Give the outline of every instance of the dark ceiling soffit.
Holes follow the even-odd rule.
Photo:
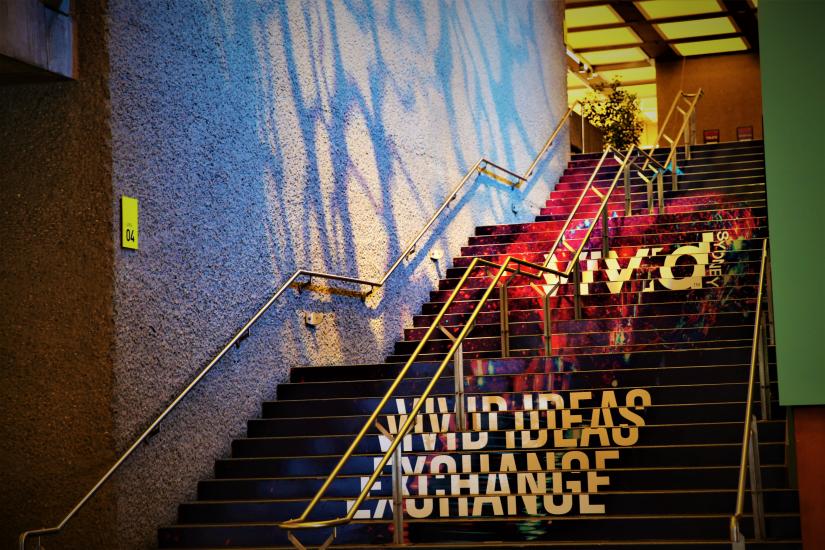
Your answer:
[[[627,69],[638,68],[650,67],[651,63],[647,61],[639,61],[635,62],[631,62],[597,65],[593,68],[598,71],[596,72],[605,71],[623,70]]]
[[[588,48],[581,48],[574,50],[578,53],[585,54],[591,52],[605,51],[636,47],[640,47],[644,49],[645,45],[652,44],[660,44],[665,45],[707,41],[710,40],[744,37],[742,33],[736,32],[734,33],[728,33],[693,37],[689,37],[671,40],[659,40],[654,43],[632,43],[608,45]]]
[[[566,0],[565,5],[565,9],[570,9],[577,8],[598,6],[611,4],[613,0]]]
[[[643,42],[640,46],[649,58],[666,61],[677,59],[678,55],[665,43],[662,40],[662,38],[656,30],[644,17],[644,16],[632,2],[612,0],[608,3],[623,20],[627,21],[632,30],[639,36]]]
[[[711,12],[713,13],[689,15],[674,17],[654,19],[646,20],[650,24],[661,24],[714,19],[722,17],[732,16],[732,14],[727,12]],[[573,32],[607,30],[629,26],[629,21],[624,21],[617,23],[612,23],[597,25],[574,27],[567,28],[568,33]],[[755,21],[755,10],[748,8],[753,16]]]
[[[746,0],[722,0],[722,4],[729,14],[738,28],[743,34],[752,51],[759,52],[758,23],[756,12],[750,6]]]

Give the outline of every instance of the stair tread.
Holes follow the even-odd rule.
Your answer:
[[[440,400],[433,417],[414,429],[404,456],[422,469],[405,474],[406,484],[427,480],[436,488],[452,470],[425,467],[435,455],[467,458],[467,468],[488,482],[486,493],[481,486],[408,496],[445,507],[425,518],[406,518],[405,543],[412,548],[651,548],[726,548],[731,511],[720,512],[736,494],[759,265],[767,228],[764,147],[761,141],[695,146],[691,161],[679,157],[680,189],[671,191],[669,174],[664,179],[665,212],[647,212],[647,185],[633,171],[629,186],[632,214],[624,216],[625,196],[621,180],[607,202],[609,243],[622,271],[641,248],[659,248],[625,281],[609,281],[604,260],[581,260],[588,279],[581,320],[573,319],[573,281],[560,284],[551,300],[552,356],[545,358],[543,310],[526,277],[515,278],[509,289],[510,358],[502,359],[499,293],[487,302],[464,346],[465,369],[465,395],[475,408],[484,396],[501,396],[505,409],[475,412],[476,432],[491,434],[481,448],[462,450],[469,442],[443,439],[454,421],[453,365],[447,365],[431,396]],[[288,548],[285,533],[273,519],[301,509],[318,487],[402,368],[474,258],[501,262],[507,255],[542,263],[594,171],[600,154],[574,155],[533,222],[478,226],[443,274],[384,362],[292,369],[289,381],[278,385],[278,401],[263,401],[262,417],[248,420],[246,436],[233,439],[231,456],[215,461],[215,477],[198,483],[198,498],[180,504],[178,523],[159,529],[160,547],[214,549],[228,546],[274,550]],[[530,400],[540,393],[555,393],[567,402],[572,392],[591,392],[593,399],[577,402],[575,426],[588,426],[598,412],[622,408],[600,400],[608,390],[624,403],[623,393],[647,389],[653,402],[637,411],[645,421],[636,425],[637,443],[594,436],[564,448],[537,436],[521,447],[507,434],[559,431],[548,415],[532,425]],[[759,421],[766,518],[778,537],[754,547],[800,548],[796,491],[788,486],[784,413],[780,410],[773,420]],[[601,450],[622,453],[615,465],[575,458],[562,473],[583,479],[590,471],[611,476],[611,485],[579,486],[579,494],[606,497],[607,514],[588,514],[582,502],[563,515],[530,512],[527,497],[544,495],[528,485],[513,486],[519,473],[558,473],[557,458],[573,451],[591,453]],[[736,244],[725,249],[725,284],[683,291],[659,283],[642,293],[647,270],[658,270],[675,249],[703,242],[705,233],[727,231]],[[340,528],[335,548],[383,547],[393,536],[385,508],[391,486],[388,467],[378,475],[383,485],[367,496],[365,513],[383,519],[359,519]],[[437,331],[409,367],[408,376],[379,418],[395,417],[418,396],[446,355],[450,340]],[[377,431],[370,431],[315,513],[326,514],[351,500],[382,451]],[[477,517],[448,517],[444,499],[489,497],[489,480],[501,475],[525,502],[502,516],[484,502]],[[603,202],[588,192],[565,239],[592,254],[602,249],[601,223],[593,218]],[[441,320],[448,329],[464,324],[492,277],[480,269],[468,275],[465,287]],[[602,191],[620,176],[616,160],[609,158],[592,181]],[[774,345],[768,347],[769,409],[778,410]],[[694,262],[679,263],[668,280],[683,279]],[[307,532],[300,535],[317,545],[327,534]],[[754,521],[746,512],[742,528],[747,537]],[[662,147],[651,153],[663,160],[670,150]],[[569,253],[560,249],[557,262],[564,266]],[[613,538],[588,526],[616,530]],[[499,473],[506,460],[520,466]],[[632,422],[611,419],[607,429]]]

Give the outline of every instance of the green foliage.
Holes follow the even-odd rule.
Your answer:
[[[595,92],[590,93],[582,101],[582,115],[595,127],[602,131],[605,145],[620,151],[639,144],[644,125],[641,119],[637,95],[621,88],[621,82],[615,78],[611,83],[594,87]]]

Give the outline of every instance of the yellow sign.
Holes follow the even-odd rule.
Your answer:
[[[122,196],[121,206],[122,208],[122,248],[138,250],[138,199],[126,196]]]

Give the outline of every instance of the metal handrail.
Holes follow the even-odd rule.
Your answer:
[[[249,330],[286,290],[300,278],[307,277],[307,284],[314,278],[351,283],[371,287],[363,296],[367,297],[376,288],[382,287],[401,263],[413,253],[418,242],[444,211],[474,174],[481,173],[489,173],[486,167],[492,167],[512,177],[516,178],[517,182],[507,182],[515,188],[531,177],[539,161],[550,148],[574,109],[571,105],[557,124],[554,130],[531,163],[523,176],[511,171],[488,159],[483,157],[474,164],[447,196],[445,200],[381,278],[377,281],[304,269],[295,271],[229,341],[221,350],[195,377],[186,387],[160,414],[150,425],[129,447],[108,470],[56,526],[25,531],[19,537],[19,550],[25,550],[27,538],[34,536],[51,535],[59,533],[81,508],[88,502],[139,446],[156,432],[162,422],[177,406],[201,381],[232,347],[249,335]]]
[[[678,144],[684,135],[685,143],[686,158],[690,160],[690,146],[695,137],[695,117],[696,105],[703,95],[703,89],[699,88],[696,93],[687,93],[680,89],[675,96],[664,122],[660,125],[660,129],[656,139],[656,147],[660,146],[662,136],[669,140],[670,151],[663,165],[667,170],[669,166],[673,175],[674,189],[676,185],[677,163],[676,157]],[[671,139],[665,132],[672,116],[678,110],[683,116],[683,121],[676,135]],[[682,100],[688,101],[688,105],[686,111],[676,105]],[[689,135],[685,135],[685,129],[691,128]],[[643,169],[647,167],[649,160],[646,160],[643,165]]]
[[[509,256],[507,256],[501,265],[477,257],[472,260],[456,287],[439,312],[414,351],[347,450],[299,517],[277,524],[286,530],[331,527],[345,524],[352,520],[395,450],[412,426],[418,413],[465,338],[474,327],[476,319],[503,275],[508,271],[540,280],[543,272],[562,275],[559,271]],[[478,265],[500,269],[487,288],[462,329],[409,414],[405,422],[394,436],[390,445],[371,476],[363,486],[361,492],[345,516],[327,520],[305,521],[309,515],[338,475],[357,447],[374,424],[377,418],[433,335],[440,325],[441,321],[460,293],[470,275]],[[535,270],[535,272],[523,271],[522,266]],[[510,267],[510,264],[517,264],[517,268]]]
[[[750,466],[752,484],[751,489],[752,493],[757,493],[758,489],[753,482],[759,479],[760,474],[754,461],[758,460],[758,443],[754,444],[755,419],[753,413],[753,387],[756,377],[757,356],[763,359],[766,367],[767,360],[764,351],[760,352],[760,345],[763,340],[763,332],[765,328],[762,318],[762,303],[765,286],[765,275],[768,262],[768,238],[763,243],[752,344],[745,414],[744,431],[740,462],[735,511],[730,520],[730,534],[732,543],[741,545],[744,541],[743,536],[739,528],[739,522],[744,514],[744,501],[746,476]],[[761,507],[757,499],[761,495],[754,494],[754,524],[758,539],[763,532],[762,524],[764,517],[758,517],[761,513]],[[766,398],[765,387],[767,381],[763,380],[760,385],[763,390],[761,400],[764,416],[770,404],[765,402]],[[753,456],[749,465],[749,454]]]
[[[602,156],[563,226],[548,255],[543,266],[548,267],[559,246],[564,243],[565,235],[574,219],[577,212],[588,192],[594,188],[594,181],[604,162],[609,154],[620,155],[608,146]],[[617,172],[612,181],[607,191],[598,191],[603,195],[600,206],[593,217],[594,221],[606,213],[608,202],[617,185],[619,177],[623,175],[625,168],[634,162],[633,153],[639,149],[632,145],[625,154]],[[564,277],[569,277],[577,262],[580,255],[590,238],[597,224],[592,222],[588,228],[583,239],[569,261],[564,273]],[[607,230],[605,225],[602,230]]]
[[[430,326],[412,354],[353,441],[299,517],[282,522],[277,525],[287,530],[335,527],[349,523],[354,517],[386,465],[413,424],[419,412],[449,363],[461,347],[464,340],[474,327],[476,319],[505,272],[510,271],[540,280],[543,273],[550,273],[560,277],[568,277],[577,264],[579,256],[596,225],[592,223],[584,239],[564,271],[548,268],[552,254],[559,245],[585,195],[590,189],[608,154],[615,153],[608,146],[601,158],[566,222],[544,265],[536,264],[508,256],[501,265],[476,257],[471,262],[453,291]],[[458,336],[454,339],[450,348],[403,424],[394,435],[389,446],[368,480],[362,486],[361,492],[344,516],[334,519],[306,521],[309,515],[327,491],[365,436],[373,426],[384,407],[403,380],[410,368],[440,325],[442,319],[459,294],[471,273],[479,264],[500,269],[486,289]],[[620,168],[607,191],[603,193],[602,203],[596,215],[602,215],[622,173],[632,160],[633,145],[624,156]],[[289,534],[290,540],[300,549],[300,543]],[[536,272],[523,272],[521,266],[531,268]],[[517,269],[509,268],[511,263],[519,265]],[[334,531],[325,546],[335,537]],[[545,317],[545,324],[550,323],[550,319]]]

